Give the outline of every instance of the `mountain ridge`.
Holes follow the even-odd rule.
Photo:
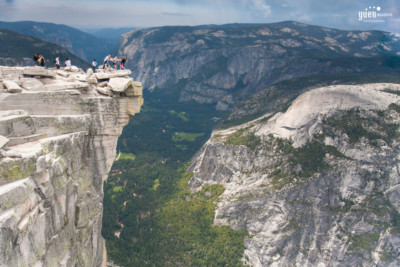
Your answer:
[[[174,27],[170,26],[140,30],[134,30],[122,35],[119,56],[128,56],[127,65],[133,70],[133,74],[145,83],[147,90],[181,88],[181,101],[195,100],[200,103],[213,103],[217,109],[228,110],[237,102],[243,100],[248,95],[261,90],[279,81],[319,74],[334,73],[339,74],[376,73],[395,74],[394,67],[386,65],[386,61],[394,61],[397,67],[399,61],[400,37],[394,34],[378,31],[347,31],[290,22],[278,24],[239,24],[224,26],[184,26]],[[378,57],[387,57],[383,62]]]
[[[95,59],[99,62],[107,55],[113,52],[117,49],[119,41],[100,38],[72,27],[62,24],[58,24],[42,22],[28,21],[6,22],[0,20],[0,27],[5,28],[18,33],[38,38],[48,42],[58,44],[77,56],[89,62]]]
[[[7,66],[34,66],[33,57],[36,53],[42,54],[45,58],[47,67],[55,67],[54,61],[56,56],[60,56],[61,63],[67,58],[71,59],[72,63],[77,66],[83,68],[87,68],[89,64],[60,46],[47,42],[37,38],[24,35],[5,29],[0,28],[0,64]]]

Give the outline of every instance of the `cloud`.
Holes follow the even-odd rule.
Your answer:
[[[163,12],[160,14],[170,16],[181,16],[179,17],[189,16],[189,14],[179,13],[167,12]]]
[[[255,8],[259,10],[259,12],[261,12],[264,17],[268,17],[271,13],[271,6],[267,5],[264,0],[252,0],[252,2]]]
[[[302,16],[298,18],[300,19],[298,20],[302,21],[311,22],[312,20],[311,16],[305,15]]]
[[[358,11],[372,4],[370,0],[241,0],[135,0],[30,0],[0,0],[0,20],[14,21],[23,20],[43,21],[63,24],[88,25],[95,25],[103,27],[118,27],[127,26],[148,27],[168,25],[189,25],[212,24],[243,23],[268,23],[287,20],[301,21],[312,24],[345,29],[358,29],[375,26],[392,31],[398,31],[400,13],[398,4],[398,0],[374,0],[374,5],[381,6],[384,11],[393,13],[391,20],[381,25],[361,25],[358,21]],[[60,7],[61,2],[64,7]]]

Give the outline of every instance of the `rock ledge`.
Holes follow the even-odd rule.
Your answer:
[[[0,249],[1,253],[0,266],[105,266],[105,250],[104,241],[101,236],[102,218],[103,182],[107,177],[115,157],[117,140],[131,116],[139,112],[143,103],[142,94],[142,85],[129,77],[130,71],[93,72],[91,69],[86,72],[75,67],[56,70],[37,67],[0,67]]]

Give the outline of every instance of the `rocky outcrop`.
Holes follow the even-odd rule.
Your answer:
[[[17,68],[0,67],[0,238],[0,266],[102,266],[105,262],[106,257],[104,241],[101,235],[102,217],[103,182],[107,177],[115,157],[117,140],[131,116],[138,112],[143,103],[141,83],[135,82],[129,77],[130,71],[95,72],[89,69],[86,73],[75,67],[58,70],[50,70],[38,67]],[[121,85],[115,82],[111,83],[111,79],[120,79]]]
[[[390,59],[382,61],[382,58],[375,58],[371,56],[395,56],[400,47],[400,38],[394,34],[376,31],[366,32],[337,30],[291,22],[284,22],[275,24],[239,24],[218,26],[212,25],[193,27],[164,27],[140,30],[134,30],[122,35],[119,55],[128,57],[127,64],[136,78],[142,81],[147,89],[171,89],[180,91],[180,101],[189,101],[194,100],[200,103],[214,104],[218,110],[227,110],[236,103],[278,82],[295,78],[322,74],[329,75],[341,73],[348,75],[352,73],[397,73],[397,69],[389,66]],[[373,72],[370,66],[374,66]]]
[[[400,248],[400,197],[400,131],[400,84],[367,84],[356,86],[334,86],[315,89],[303,94],[295,100],[286,112],[266,115],[248,123],[228,129],[215,131],[211,138],[197,155],[190,169],[195,173],[188,185],[195,191],[208,184],[222,184],[226,188],[217,207],[214,223],[218,225],[227,225],[237,230],[248,230],[249,236],[245,240],[244,262],[253,266],[398,266],[400,262],[399,254]]]

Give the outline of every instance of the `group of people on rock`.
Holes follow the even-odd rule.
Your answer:
[[[117,57],[112,58],[111,55],[107,55],[104,60],[103,67],[103,69],[107,69],[111,70],[111,64],[113,65],[113,69],[117,71],[117,62],[120,62],[120,70],[125,69],[125,63],[127,59],[127,57],[126,56],[120,59]],[[41,55],[37,53],[36,53],[33,58],[35,65],[45,67],[45,58]],[[55,65],[57,69],[60,69],[61,65],[60,64],[60,58],[61,57],[57,56],[54,61]],[[71,60],[67,57],[65,61],[64,60],[65,67],[71,67]],[[92,62],[92,69],[95,70],[97,66],[97,62],[95,58]]]
[[[37,53],[36,53],[33,58],[35,65],[43,67],[45,67],[45,58],[41,55]],[[57,56],[54,61],[55,64],[57,69],[60,69],[61,65],[60,64],[60,58],[61,57]],[[68,58],[67,57],[64,63],[66,67],[71,67],[71,60]]]
[[[125,69],[125,63],[127,59],[127,57],[126,56],[120,59],[117,57],[112,58],[111,55],[107,55],[104,59],[103,65],[103,69],[112,69],[111,67],[111,63],[113,65],[113,69],[115,70],[117,70],[117,62],[120,62],[120,70]]]
[[[33,58],[33,59],[35,63],[35,65],[36,65],[44,67],[45,65],[45,57],[44,59],[43,55],[36,53]]]

